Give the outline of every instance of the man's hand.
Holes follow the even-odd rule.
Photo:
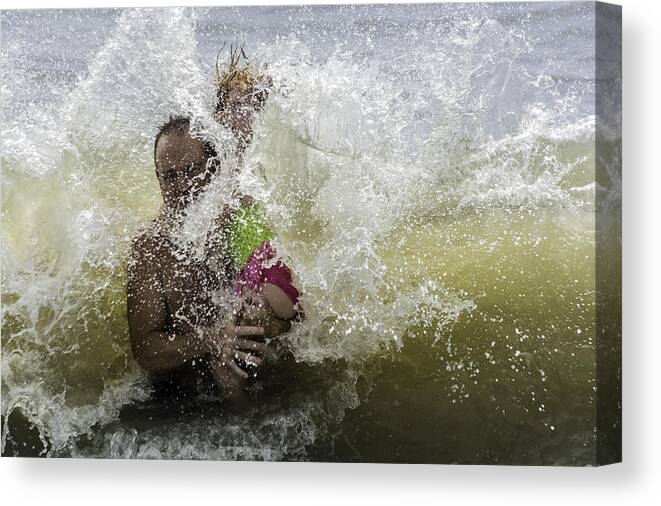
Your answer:
[[[291,321],[280,318],[273,309],[268,299],[261,293],[251,292],[240,299],[234,311],[234,323],[238,325],[261,326],[264,330],[264,337],[268,340],[272,339],[290,330],[291,326]]]
[[[228,325],[217,343],[217,348],[212,357],[212,370],[218,382],[230,390],[240,388],[240,382],[249,378],[250,374],[241,367],[241,363],[253,367],[260,367],[263,362],[263,354],[266,348],[266,344],[257,339],[264,335],[264,328],[256,326],[242,326]]]

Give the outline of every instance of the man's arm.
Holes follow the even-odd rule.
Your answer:
[[[193,335],[166,333],[167,308],[160,274],[157,269],[156,247],[143,237],[139,237],[133,244],[128,268],[127,297],[129,330],[134,358],[146,371],[155,374],[171,371],[197,357],[211,353],[210,336],[204,330]]]
[[[228,369],[229,376],[246,377],[245,372],[237,365],[236,360],[261,366],[259,355],[265,351],[265,343],[251,339],[255,336],[264,336],[264,328],[255,326],[226,326],[220,333],[214,328],[204,328],[189,334],[178,334],[167,331],[167,308],[160,274],[157,268],[156,245],[141,237],[134,242],[128,266],[127,296],[129,329],[134,357],[141,367],[153,374],[162,374],[182,366],[196,357],[211,356],[214,363]]]

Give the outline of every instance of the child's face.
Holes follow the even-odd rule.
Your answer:
[[[252,118],[256,105],[252,92],[249,90],[242,90],[237,87],[233,87],[229,92],[223,109],[216,113],[216,119],[226,126],[230,128],[241,141],[248,142],[252,136]]]

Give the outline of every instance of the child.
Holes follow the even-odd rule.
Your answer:
[[[270,240],[272,235],[264,220],[261,208],[248,197],[244,197],[241,207],[234,214],[227,229],[229,253],[232,264],[237,267],[234,286],[235,294],[240,297],[241,303],[236,312],[235,324],[264,326],[266,337],[272,337],[291,328],[289,322],[298,315],[297,307],[300,295],[293,283],[292,272],[277,254]]]
[[[291,271],[277,254],[271,242],[272,234],[264,220],[263,213],[259,205],[254,203],[252,198],[247,196],[242,199],[240,207],[234,212],[227,229],[230,259],[235,268],[235,292],[241,302],[235,313],[235,324],[265,326],[265,337],[273,337],[290,329],[290,321],[298,315],[299,291],[294,287]],[[223,72],[216,66],[216,89],[217,102],[214,118],[232,131],[238,140],[239,157],[252,138],[252,115],[263,107],[267,97],[271,78],[259,74],[248,61],[242,48],[230,47],[230,59]]]

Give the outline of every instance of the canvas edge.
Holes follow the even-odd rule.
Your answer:
[[[621,462],[622,458],[622,114],[622,8],[618,5],[594,2],[595,28],[595,253],[596,369],[595,420],[596,442],[595,465],[600,466]]]

